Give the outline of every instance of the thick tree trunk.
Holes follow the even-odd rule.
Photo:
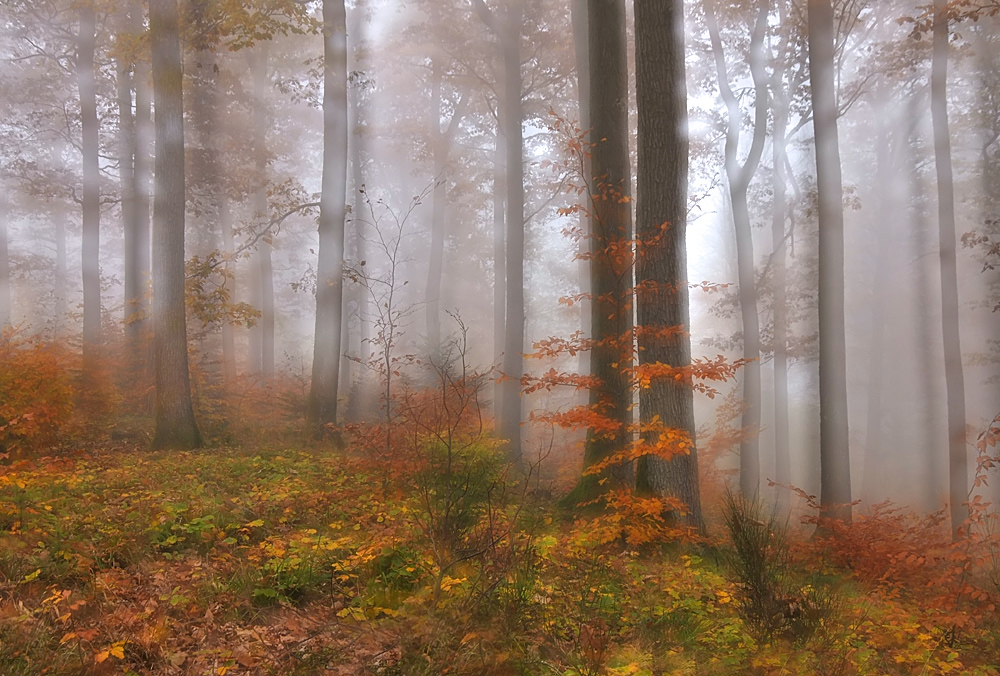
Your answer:
[[[616,425],[615,433],[588,431],[584,454],[584,470],[626,448],[631,440],[632,394],[626,374],[632,362],[631,330],[632,322],[631,310],[625,303],[626,294],[633,285],[633,267],[628,257],[615,256],[612,250],[633,238],[631,206],[631,174],[628,127],[628,71],[625,9],[623,0],[588,0],[590,81],[591,96],[589,105],[595,145],[591,154],[592,231],[594,256],[591,262],[593,351],[592,356],[592,373],[602,384],[590,391],[590,408]],[[600,486],[601,475],[586,474],[568,498],[568,502],[590,501],[609,486]],[[616,484],[626,483],[627,470],[608,472]]]
[[[323,0],[324,64],[324,143],[322,189],[319,225],[319,251],[317,273],[317,304],[312,381],[308,404],[308,418],[315,434],[322,435],[326,424],[336,424],[341,345],[341,324],[343,316],[343,276],[348,130],[346,10],[344,0]]]
[[[747,362],[743,369],[743,410],[742,425],[744,437],[740,447],[740,491],[747,499],[756,499],[760,486],[759,436],[761,417],[760,333],[755,274],[755,260],[748,194],[750,184],[761,160],[767,133],[768,85],[764,67],[763,48],[766,35],[769,2],[760,3],[749,47],[749,63],[755,91],[754,126],[753,137],[747,159],[740,165],[739,152],[742,121],[742,112],[739,101],[731,87],[718,23],[712,9],[705,10],[716,64],[720,93],[727,108],[728,126],[725,150],[725,163],[733,214],[737,254],[739,297],[743,330],[743,357]]]
[[[79,31],[77,49],[77,74],[81,113],[83,167],[82,228],[82,277],[84,302],[83,329],[84,377],[91,375],[96,367],[97,349],[100,343],[101,334],[100,245],[100,185],[99,130],[95,71],[96,19],[94,6],[90,3],[82,3],[79,8]]]
[[[185,164],[182,81],[177,0],[151,0],[149,18],[152,53],[152,71],[156,114],[155,127],[156,131],[153,276],[154,284],[153,320],[154,324],[154,368],[156,387],[156,426],[153,449],[190,449],[201,445],[201,437],[195,422],[191,397],[188,363],[185,306],[184,229],[185,221]]]
[[[947,0],[935,0],[931,84],[931,104],[937,184],[941,277],[942,327],[948,418],[949,462],[949,496],[952,531],[955,537],[969,513],[964,504],[969,498],[964,377],[959,328],[959,300],[958,296],[955,209],[955,200],[947,101],[949,23],[945,13],[948,5]]]
[[[635,0],[636,47],[636,78],[638,113],[638,156],[636,238],[643,248],[636,261],[636,285],[645,289],[637,298],[639,363],[687,368],[691,365],[690,321],[686,239],[688,156],[686,74],[684,60],[684,9],[682,0]],[[688,509],[681,520],[692,527],[702,527],[693,392],[690,381],[659,378],[639,392],[641,423],[655,427],[656,419],[667,429],[679,430],[689,437],[690,443],[660,450],[673,458],[651,455],[640,458],[636,474],[637,490],[680,499]],[[668,338],[656,334],[672,327],[683,327],[686,333]],[[654,447],[659,444],[660,429],[648,433],[644,440]]]
[[[820,455],[821,477],[821,503],[824,516],[851,521],[851,486],[848,427],[845,322],[843,193],[837,120],[838,114],[835,83],[834,36],[834,15],[830,0],[808,0],[808,17],[810,79],[813,97],[812,103],[816,145],[819,230],[819,299],[821,442]]]

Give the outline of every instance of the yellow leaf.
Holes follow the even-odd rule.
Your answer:
[[[115,657],[119,659],[124,659],[124,646],[120,644],[117,644],[110,649],[110,655]]]
[[[107,650],[99,653],[95,654],[95,662],[99,664],[107,660],[111,652]]]
[[[33,572],[28,574],[23,578],[23,582],[30,582],[38,578],[41,572],[40,567]]]
[[[68,632],[62,637],[60,641],[60,645],[61,645],[72,639],[76,637],[76,634],[73,632]]]

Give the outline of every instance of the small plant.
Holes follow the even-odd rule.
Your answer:
[[[759,640],[768,640],[778,632],[786,628],[796,611],[785,591],[787,587],[786,574],[788,559],[788,552],[784,528],[778,524],[775,516],[764,517],[760,504],[726,492],[725,522],[733,547],[726,557],[738,583],[737,607],[749,631]]]

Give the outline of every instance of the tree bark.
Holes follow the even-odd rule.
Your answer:
[[[494,364],[502,364],[506,329],[506,266],[505,199],[506,151],[502,128],[505,105],[500,97],[497,107],[498,121],[495,141],[493,179],[493,229],[494,315],[493,322]],[[493,411],[495,423],[498,427],[502,416],[504,381],[497,381],[494,387]]]
[[[0,331],[11,325],[12,302],[8,242],[7,212],[0,212]]]
[[[779,99],[776,95],[773,110],[773,196],[771,233],[773,250],[772,269],[773,362],[774,382],[774,427],[775,481],[780,485],[776,497],[779,513],[785,512],[788,504],[789,487],[791,482],[791,467],[788,369],[788,338],[786,253],[787,189],[785,169],[786,153],[786,135],[788,114],[787,101],[783,95]]]
[[[611,249],[633,239],[628,124],[628,71],[625,9],[623,0],[588,0],[590,81],[591,93],[589,108],[593,127],[591,161],[592,216],[590,225],[594,255],[591,261],[593,351],[592,356],[592,375],[602,383],[590,391],[590,408],[615,424],[615,433],[600,433],[588,429],[584,453],[584,470],[618,452],[626,450],[631,440],[632,394],[626,373],[632,362],[632,311],[624,299],[632,286],[633,266],[631,261],[614,255]],[[601,476],[586,473],[566,500],[577,503],[591,500],[607,489],[600,485]],[[625,469],[605,473],[616,485],[627,482]]]
[[[520,39],[522,12],[521,0],[507,0],[500,41],[503,49],[504,77],[504,120],[506,148],[505,158],[506,180],[506,215],[505,286],[506,302],[503,371],[507,378],[502,382],[501,436],[508,440],[508,457],[517,465],[522,465],[521,424],[523,417],[520,380],[524,371],[523,348],[525,322],[524,307],[524,226],[523,116]]]
[[[964,377],[960,339],[956,241],[955,200],[947,101],[949,23],[946,13],[948,0],[934,0],[935,16],[933,30],[931,89],[931,105],[937,185],[941,278],[942,326],[948,419],[949,459],[949,499],[953,537],[957,537],[959,529],[970,513],[965,505],[969,495]]]
[[[365,0],[358,0],[352,15],[350,32],[354,62],[349,71],[362,74],[360,79],[352,83],[350,138],[350,160],[353,176],[353,205],[351,222],[355,232],[355,258],[358,264],[367,261],[367,250],[364,190],[367,156],[368,113],[366,103],[366,70],[370,67],[365,36],[366,24],[364,13],[367,9]],[[354,283],[352,287],[358,317],[357,356],[365,362],[371,351],[370,327],[368,303],[369,295],[361,284]],[[351,409],[361,415],[355,415],[355,421],[362,419],[366,412],[375,408],[374,404],[369,405],[371,391],[363,374],[355,392],[359,400],[352,403]],[[351,380],[349,372],[344,381],[350,388]]]
[[[183,450],[201,446],[201,438],[195,421],[191,397],[188,363],[185,306],[184,226],[185,222],[185,165],[182,75],[176,0],[151,0],[149,18],[152,53],[153,92],[156,112],[155,129],[156,134],[154,224],[153,240],[154,320],[154,369],[156,388],[156,426],[152,448]]]
[[[346,11],[344,0],[323,0],[324,66],[324,142],[322,188],[319,224],[319,248],[317,274],[317,304],[312,381],[308,404],[308,416],[315,435],[322,435],[326,424],[336,424],[341,345],[341,324],[343,316],[343,274],[348,132]]]
[[[766,34],[769,2],[760,2],[749,48],[749,63],[755,91],[754,128],[751,146],[746,160],[740,165],[739,157],[742,117],[739,101],[731,87],[718,23],[712,10],[706,7],[706,16],[716,63],[720,92],[727,109],[728,125],[725,149],[725,163],[733,214],[736,243],[740,306],[743,331],[743,358],[748,362],[743,368],[743,410],[742,425],[744,437],[740,447],[740,491],[748,500],[758,497],[760,485],[759,435],[761,418],[760,332],[755,275],[755,262],[748,194],[750,184],[761,160],[767,133],[768,87],[764,66],[763,49]]]
[[[93,4],[86,2],[79,6],[79,29],[76,64],[81,113],[83,171],[82,224],[82,277],[84,304],[83,327],[84,378],[91,376],[96,366],[97,351],[101,337],[100,240],[100,169],[99,124],[97,114],[97,98],[95,73],[96,17]]]
[[[817,180],[819,212],[819,296],[821,444],[820,451],[822,516],[851,521],[851,485],[848,428],[845,319],[843,191],[837,123],[838,111],[835,86],[834,15],[830,0],[808,0],[809,61],[816,148]]]
[[[636,285],[643,290],[637,299],[639,363],[685,368],[691,366],[690,321],[686,237],[688,158],[687,113],[683,0],[635,0],[636,80],[638,112],[638,154],[636,240],[642,248],[636,262]],[[678,429],[689,437],[690,443],[663,451],[675,454],[670,459],[650,454],[639,459],[636,475],[637,491],[679,498],[688,509],[679,520],[694,528],[702,527],[693,392],[689,378],[682,381],[660,378],[639,392],[640,414],[643,425],[653,425],[657,419],[665,429]],[[673,327],[683,327],[686,333],[665,339],[655,333]],[[657,446],[660,429],[647,433],[645,442]]]
[[[266,228],[269,220],[267,195],[268,171],[267,131],[269,124],[266,105],[266,98],[269,85],[267,46],[261,44],[250,57],[254,94],[254,107],[253,111],[255,167],[257,184],[252,201],[254,210],[261,228]],[[267,231],[257,242],[255,261],[258,271],[261,316],[260,323],[260,372],[266,378],[273,377],[275,369],[275,311],[271,232]]]
[[[590,94],[589,27],[587,12],[587,0],[572,0],[571,8],[575,58],[577,74],[577,90],[579,117],[579,125],[582,131],[589,132],[591,128],[589,103]],[[582,234],[578,251],[581,257],[577,264],[580,295],[585,297],[591,293],[590,266],[589,256],[591,249],[589,219],[585,211],[580,212],[578,226]],[[587,299],[579,302],[581,329],[583,339],[590,339],[592,335],[592,303]],[[578,355],[578,372],[582,375],[589,375],[591,371],[591,351],[582,349]],[[589,180],[591,175],[589,157],[583,156],[583,176]]]

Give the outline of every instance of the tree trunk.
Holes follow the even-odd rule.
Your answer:
[[[497,106],[498,122],[495,141],[493,179],[493,224],[494,316],[493,320],[494,364],[502,364],[506,326],[506,246],[505,223],[505,199],[506,151],[502,128],[505,105],[500,98]],[[504,381],[497,381],[494,388],[493,410],[495,425],[499,426],[502,416]]]
[[[589,131],[591,127],[589,103],[590,93],[589,34],[587,10],[587,0],[572,0],[571,8],[575,58],[577,73],[577,91],[579,115],[579,125],[582,131]],[[577,264],[580,294],[583,296],[591,294],[590,265],[589,255],[591,250],[589,219],[586,211],[580,211],[578,225],[582,234],[578,251],[581,257]],[[592,337],[592,307],[589,299],[578,303],[580,314],[581,330],[584,340]],[[589,375],[591,371],[591,351],[582,349],[578,355],[578,372],[582,375]],[[585,155],[583,159],[583,176],[590,180],[590,159]]]
[[[775,480],[780,486],[777,491],[776,498],[779,514],[786,512],[791,481],[791,470],[788,365],[788,341],[786,253],[787,190],[785,169],[786,153],[786,134],[788,115],[787,101],[784,95],[783,83],[779,81],[780,93],[775,95],[773,110],[773,196],[771,233],[773,250],[772,269],[773,362],[774,382],[774,430]]]
[[[8,235],[7,216],[6,212],[0,212],[0,332],[12,324],[12,300],[10,278],[10,271],[8,245]]]
[[[352,36],[354,61],[350,71],[362,74],[360,79],[353,82],[351,89],[352,96],[351,109],[353,119],[350,124],[350,160],[353,176],[353,205],[351,222],[355,232],[355,259],[359,265],[367,260],[366,224],[364,195],[362,191],[365,185],[365,167],[367,160],[367,114],[365,90],[367,86],[366,68],[370,68],[365,37],[366,21],[364,14],[366,7],[365,0],[358,0],[351,17],[352,29],[348,32]],[[368,303],[369,295],[360,283],[352,284],[358,320],[357,356],[365,362],[371,352],[370,329]],[[369,408],[374,408],[374,403],[370,404],[370,389],[364,376],[364,369],[359,369],[362,373],[356,394],[360,400],[352,403],[351,409],[356,412],[354,422],[365,419]],[[350,388],[352,378],[348,375],[344,380]]]
[[[224,186],[219,186],[223,193],[219,196],[218,209],[218,216],[220,225],[223,251],[227,258],[226,269],[227,275],[233,272],[230,262],[235,250],[233,236],[231,207]],[[221,326],[223,358],[223,376],[227,385],[232,386],[235,382],[237,375],[235,348],[235,327],[230,321],[224,321]],[[237,285],[234,278],[231,279],[227,277],[225,283],[231,287],[230,298],[230,303],[234,305],[238,303],[237,292]]]
[[[185,164],[182,81],[177,0],[151,0],[149,15],[156,131],[153,276],[154,284],[154,368],[156,388],[156,429],[152,445],[154,449],[191,449],[201,445],[201,437],[194,419],[188,365],[185,307],[184,229],[185,219]]]
[[[505,284],[506,302],[503,371],[506,377],[502,384],[502,397],[500,435],[509,441],[508,456],[517,465],[522,466],[521,422],[523,418],[520,380],[524,371],[523,348],[525,320],[524,309],[524,228],[523,113],[521,68],[520,35],[523,10],[520,0],[508,0],[501,27],[504,70],[504,120],[506,148],[506,219]]]
[[[949,3],[945,0],[935,0],[931,84],[931,104],[937,184],[941,275],[942,326],[948,419],[949,459],[949,499],[953,537],[957,537],[959,529],[969,514],[966,504],[969,495],[964,378],[959,328],[959,304],[957,274],[955,203],[947,97],[949,23],[946,12]]]
[[[684,60],[684,9],[682,0],[638,0],[634,1],[636,33],[636,78],[638,113],[638,154],[636,240],[643,248],[636,261],[636,285],[644,291],[637,297],[639,365],[662,364],[683,368],[691,366],[690,322],[686,240],[688,152],[686,76]],[[678,498],[688,507],[681,521],[699,529],[702,525],[695,429],[693,390],[690,381],[658,378],[639,392],[641,423],[655,428],[657,419],[665,429],[681,430],[691,442],[672,448],[661,448],[665,456],[648,455],[639,459],[636,476],[637,491]],[[686,333],[666,338],[656,334],[672,327],[683,327]],[[644,441],[657,448],[661,429],[647,433]]]
[[[845,323],[843,193],[837,120],[838,114],[835,83],[834,36],[834,15],[830,0],[808,0],[809,62],[816,149],[819,241],[819,297],[821,444],[820,452],[822,516],[851,521],[851,486],[848,427]]]
[[[267,195],[268,171],[267,131],[269,124],[266,105],[266,100],[269,84],[267,46],[262,45],[249,57],[254,89],[254,104],[253,115],[256,180],[257,184],[252,201],[259,227],[265,233],[257,242],[255,261],[258,271],[261,316],[260,323],[260,372],[266,378],[273,378],[275,367],[275,315],[271,233],[267,225],[269,220]]]
[[[740,306],[743,331],[743,358],[748,362],[743,368],[743,410],[742,425],[744,437],[740,447],[740,490],[747,499],[754,499],[759,495],[760,483],[759,436],[761,417],[760,333],[755,274],[755,259],[748,196],[749,186],[761,160],[767,133],[768,94],[763,55],[769,4],[766,0],[760,4],[749,48],[749,63],[755,91],[755,115],[753,137],[747,158],[741,166],[739,159],[742,113],[739,101],[731,87],[718,23],[712,9],[705,9],[715,59],[721,96],[727,108],[728,126],[725,150],[725,163],[733,214],[736,243]]]
[[[588,0],[590,81],[591,95],[589,105],[592,125],[591,180],[590,190],[593,196],[591,229],[594,255],[591,261],[593,351],[592,356],[592,373],[602,384],[590,391],[590,408],[615,425],[614,433],[588,431],[584,454],[584,470],[618,452],[625,451],[631,440],[632,394],[625,372],[631,367],[631,310],[624,300],[632,285],[632,261],[613,255],[612,249],[632,239],[631,188],[628,125],[628,71],[625,9],[623,0]],[[587,502],[607,489],[600,486],[601,476],[586,474],[568,498],[567,502]],[[626,483],[625,469],[606,473],[616,485]]]
[[[876,184],[878,188],[879,200],[877,216],[877,243],[872,261],[874,273],[873,295],[871,310],[871,339],[868,372],[868,393],[865,450],[862,479],[862,498],[870,505],[885,497],[879,493],[882,471],[890,469],[882,466],[883,396],[884,375],[885,319],[889,311],[889,289],[891,282],[890,276],[895,268],[891,261],[894,237],[890,233],[895,205],[892,200],[894,187],[892,179],[890,136],[890,122],[885,118],[889,113],[885,105],[880,105],[876,122]],[[879,96],[880,104],[889,102],[887,96]]]
[[[427,349],[432,358],[437,359],[441,350],[441,329],[440,306],[445,239],[445,224],[448,189],[446,171],[448,150],[447,145],[450,140],[440,129],[443,104],[442,97],[442,76],[439,61],[435,58],[432,65],[432,94],[430,124],[430,143],[433,162],[433,179],[436,183],[432,196],[431,241],[425,301]]]
[[[341,345],[341,325],[343,313],[343,273],[348,131],[346,10],[344,0],[323,0],[324,64],[324,140],[322,190],[319,223],[319,248],[317,274],[317,304],[312,381],[308,404],[308,418],[315,434],[322,435],[326,424],[336,424]]]
[[[79,8],[79,31],[77,49],[77,74],[81,113],[83,171],[82,224],[82,275],[84,306],[83,327],[84,377],[92,376],[96,365],[97,351],[101,336],[100,243],[100,156],[95,69],[96,22],[95,9],[91,3],[82,3]]]
[[[135,92],[134,144],[133,162],[135,230],[133,234],[131,255],[135,267],[134,274],[138,283],[135,309],[136,317],[130,328],[134,335],[136,347],[142,346],[137,363],[149,372],[151,354],[148,341],[150,331],[149,306],[149,287],[151,279],[151,230],[150,211],[152,178],[151,173],[151,151],[153,139],[152,106],[150,83],[150,66],[140,59],[135,65],[133,80]],[[136,14],[131,18],[138,31],[142,29],[141,5],[134,5]]]

